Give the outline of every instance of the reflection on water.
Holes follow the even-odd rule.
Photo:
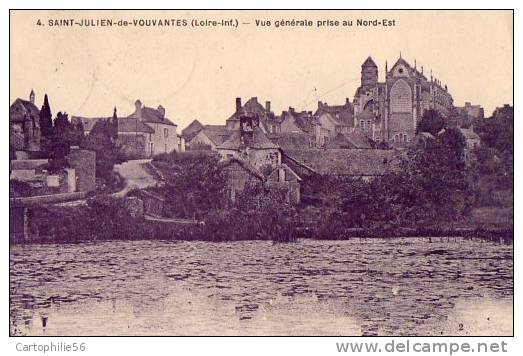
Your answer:
[[[11,333],[25,335],[409,335],[512,335],[512,257],[512,247],[480,241],[431,242],[409,239],[380,240],[322,241],[306,240],[290,244],[275,244],[259,241],[227,243],[141,241],[119,241],[64,245],[20,245],[11,247],[10,265],[11,281]]]

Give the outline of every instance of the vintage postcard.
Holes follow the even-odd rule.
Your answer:
[[[513,336],[514,137],[513,82],[513,10],[242,10],[11,10],[9,16],[9,245],[9,332],[11,336],[212,336],[298,336]]]

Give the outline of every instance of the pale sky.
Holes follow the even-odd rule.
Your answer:
[[[457,107],[468,101],[483,106],[488,116],[496,106],[513,102],[513,24],[512,11],[225,11],[10,11],[10,99],[28,98],[31,88],[36,92],[36,105],[41,106],[44,93],[48,94],[53,115],[60,111],[83,116],[111,116],[115,105],[122,116],[132,113],[137,98],[150,107],[165,106],[167,116],[183,128],[194,119],[210,124],[222,124],[234,110],[236,96],[242,96],[243,102],[255,95],[262,104],[269,99],[276,114],[292,105],[297,109],[316,110],[318,100],[341,105],[348,96],[351,101],[360,82],[361,64],[370,54],[379,67],[381,81],[386,59],[390,68],[401,54],[412,65],[423,66],[425,75],[429,78],[431,68],[435,77],[447,85]],[[77,20],[110,18],[114,20],[125,19],[238,19],[239,27],[198,28],[186,27],[49,27],[48,19],[71,19]],[[357,18],[395,20],[396,27],[356,27]],[[274,20],[310,19],[315,22],[313,27],[274,27]],[[353,20],[354,27],[315,27],[317,19]],[[255,19],[273,21],[273,27],[256,27]],[[37,26],[38,18],[46,26]]]

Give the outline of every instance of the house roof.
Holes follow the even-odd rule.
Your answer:
[[[134,132],[153,133],[156,131],[155,130],[141,121],[137,119],[123,118],[119,118],[118,121],[118,132]]]
[[[31,116],[35,118],[39,118],[40,110],[34,104],[29,101],[22,99],[18,98],[11,104],[9,113],[10,121],[15,122],[23,121],[25,116]]]
[[[132,132],[151,133],[155,132],[153,128],[147,125],[139,120],[135,118],[118,118],[118,132]],[[71,121],[75,121],[79,120],[83,123],[84,131],[91,131],[95,124],[100,120],[110,120],[110,117],[96,117],[88,118],[86,117],[72,116]]]
[[[354,110],[352,105],[347,99],[346,103],[342,105],[328,105],[327,103],[323,103],[319,102],[318,108],[314,114],[315,117],[318,117],[323,114],[326,113],[330,114],[332,118],[337,124],[345,126],[354,126],[353,116],[354,118]]]
[[[311,136],[306,133],[294,133],[283,132],[281,133],[275,133],[267,134],[267,138],[272,142],[277,145],[283,149],[299,149],[308,148],[310,143]]]
[[[341,148],[364,149],[371,149],[372,147],[371,143],[367,135],[360,130],[354,130],[353,132],[347,133],[339,133],[332,141],[327,144],[327,148]]]
[[[269,140],[262,130],[258,127],[254,127],[253,132],[253,138],[252,142],[247,146],[251,148],[262,149],[277,149],[280,147],[275,144]],[[219,149],[226,149],[237,150],[241,147],[240,136],[240,130],[233,130],[231,134],[228,139],[218,146],[216,147]]]
[[[146,123],[155,123],[167,125],[178,126],[167,118],[164,114],[164,110],[161,106],[157,109],[155,109],[144,105],[140,107],[140,112],[136,111],[126,118],[138,119]],[[141,103],[138,99],[136,105],[141,105]],[[163,109],[163,113],[159,111]]]
[[[262,181],[265,181],[265,178],[261,172],[251,164],[247,161],[236,157],[233,157],[220,161],[220,167],[224,168],[231,165],[232,164],[237,164],[239,165],[251,174],[256,177]]]
[[[269,130],[269,122],[273,122],[276,118],[272,112],[266,110],[264,106],[258,102],[258,97],[252,97],[247,101],[246,101],[239,112],[235,112],[225,121],[240,121],[239,114],[251,113],[252,114],[257,114],[261,124],[267,133]]]
[[[219,145],[226,141],[229,137],[231,135],[231,131],[227,130],[226,126],[222,125],[205,125],[197,134],[201,132],[202,133],[206,135],[215,145]]]
[[[363,149],[306,149],[302,150],[287,150],[283,152],[284,155],[305,166],[313,169],[315,173],[323,174],[361,176],[377,176],[382,175],[389,171],[397,169],[399,163],[398,156],[398,152],[391,150]]]
[[[287,164],[283,163],[282,164],[275,166],[273,170],[269,175],[267,179],[270,181],[277,181],[279,180],[278,171],[279,169],[283,169],[285,172],[286,177],[291,176],[295,178],[298,182],[302,182],[302,178],[293,170],[287,165]]]
[[[304,111],[300,112],[296,112],[292,108],[288,111],[284,111],[280,117],[278,121],[282,122],[287,119],[292,119],[297,127],[303,132],[308,133],[313,130],[313,117],[311,112]]]
[[[186,142],[192,140],[197,133],[203,129],[204,125],[197,120],[193,120],[188,126],[181,131],[181,135],[185,138]]]

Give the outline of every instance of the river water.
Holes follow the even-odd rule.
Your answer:
[[[11,333],[18,335],[513,335],[513,246],[480,241],[463,240],[415,239],[410,238],[339,241],[302,240],[296,243],[282,244],[260,241],[222,243],[146,241],[115,241],[65,245],[51,244],[15,245],[10,248],[10,293]]]

